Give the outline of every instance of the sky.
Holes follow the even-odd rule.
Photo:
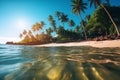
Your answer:
[[[80,21],[78,16],[72,13],[71,9],[72,9],[71,5],[71,0],[0,0],[0,43],[4,43],[8,41],[13,41],[15,42],[20,40],[19,35],[23,30],[24,29],[31,29],[32,25],[36,23],[37,22],[43,21],[47,24],[44,26],[50,26],[50,23],[48,21],[48,15],[55,15],[55,12],[58,11],[63,12],[68,15],[69,18],[74,20],[76,24],[79,24],[79,20]],[[92,14],[92,13],[94,9],[94,6],[92,9],[88,8],[85,13],[82,13],[82,17],[84,18],[86,14]],[[120,5],[120,0],[112,0],[110,1],[111,5]]]

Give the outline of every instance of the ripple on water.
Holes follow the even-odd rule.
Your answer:
[[[8,65],[2,65],[2,67],[0,63],[1,68],[1,72],[5,72],[3,71],[5,70],[10,72],[5,75],[4,76],[4,80],[119,80],[120,78],[120,48],[102,48],[84,47],[48,47],[41,48],[37,47],[21,46],[17,46],[17,50],[14,52],[13,50],[13,54],[20,54],[18,55],[12,55],[9,57],[5,58],[4,59],[4,55],[2,55],[3,58],[1,59],[0,60],[6,61],[5,63],[9,62],[10,60],[11,64],[11,68],[9,70]],[[19,58],[24,61],[17,61],[16,56],[18,58],[19,56]],[[12,64],[15,64],[14,61],[17,63],[21,65],[16,66]],[[11,49],[14,49],[15,51],[15,47]],[[12,54],[12,51],[9,53]],[[2,74],[2,73],[0,74],[1,76]],[[10,59],[12,58],[13,60]]]

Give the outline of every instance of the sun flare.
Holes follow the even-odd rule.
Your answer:
[[[27,21],[25,19],[21,19],[17,21],[17,27],[22,28],[26,28],[27,26]]]

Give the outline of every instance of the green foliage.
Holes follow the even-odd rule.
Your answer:
[[[98,7],[97,10],[96,9],[91,17],[91,15],[87,15],[85,19],[83,21],[80,13],[83,12],[87,8],[86,6],[87,4],[82,1],[84,0],[72,0],[72,9],[75,14],[79,15],[79,16],[81,19],[80,25],[75,23],[71,18],[69,21],[68,15],[67,15],[62,12],[57,11],[55,15],[57,17],[55,18],[54,16],[50,15],[48,16],[48,20],[50,23],[51,27],[44,28],[45,23],[42,21],[39,23],[34,24],[31,29],[32,30],[24,30],[19,36],[22,40],[18,43],[23,44],[41,44],[53,42],[65,42],[81,40],[87,40],[87,37],[92,38],[98,37],[101,36],[113,35],[117,34],[115,29],[114,26],[110,20],[108,16],[104,10],[103,7]],[[120,32],[120,7],[111,7],[107,5],[104,5],[104,7],[108,10],[119,29]],[[64,23],[69,23],[69,26],[74,26],[76,27],[70,30],[65,29]],[[58,36],[55,36],[51,35],[54,33]],[[100,6],[99,0],[98,0],[97,4],[98,6],[98,2]],[[90,0],[93,1],[97,1],[95,0]],[[45,31],[46,29],[46,32],[42,32]],[[92,1],[91,5],[93,3]],[[60,25],[63,24],[62,26]]]
[[[80,12],[85,12],[85,9],[87,9],[87,3],[84,3],[83,0],[72,0],[72,12],[75,14],[80,15],[82,13]]]
[[[102,7],[98,7],[98,9],[94,12],[92,16],[88,22],[87,26],[85,28],[87,31],[87,35],[88,33],[89,37],[95,37],[109,35],[114,35],[116,33],[114,28],[108,16]],[[115,7],[105,6],[111,14],[112,16],[115,21],[116,22],[120,20],[120,14],[119,16],[120,12],[119,9],[120,11],[120,8],[119,7]],[[113,11],[117,9],[119,11],[119,14],[115,14],[117,13],[115,11]]]
[[[77,40],[81,38],[81,37],[80,33],[78,33],[73,31],[65,30],[62,26],[60,27],[59,28],[57,34],[58,32],[58,38],[63,41],[63,40],[67,40],[65,41],[70,40],[68,41],[72,40],[70,41],[75,40]]]
[[[109,0],[87,0],[90,2],[90,6],[91,8],[93,4],[95,8],[96,8],[104,2],[104,3],[107,2],[105,3],[109,4]]]
[[[49,20],[51,27],[52,25],[53,30],[56,31],[56,21],[54,20],[52,15],[49,15],[48,18],[48,22]]]
[[[75,26],[75,22],[73,20],[69,20],[69,26],[71,27]]]

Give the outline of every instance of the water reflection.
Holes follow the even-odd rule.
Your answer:
[[[22,64],[19,69],[16,70],[12,72],[5,76],[4,80],[119,80],[120,78],[120,48],[106,48],[102,49],[89,47],[58,47],[44,48],[26,47],[21,50],[21,54],[20,56],[25,59],[31,60],[31,61],[23,63]]]

